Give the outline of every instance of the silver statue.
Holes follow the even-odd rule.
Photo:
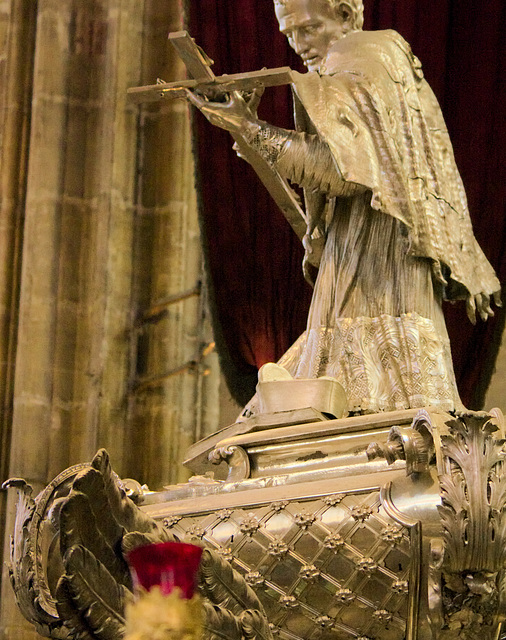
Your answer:
[[[133,92],[143,100],[182,94],[187,86],[200,88],[188,97],[215,124],[232,132],[242,156],[255,163],[259,153],[275,179],[258,162],[255,166],[286,213],[296,209],[277,176],[301,184],[306,192],[305,272],[320,264],[306,332],[280,361],[291,374],[304,378],[336,377],[346,388],[349,409],[380,414],[339,417],[342,396],[335,392],[336,419],[310,422],[304,417],[270,404],[253,429],[220,432],[212,442],[210,460],[228,465],[226,482],[197,475],[190,482],[153,493],[132,481],[119,481],[104,450],[92,462],[66,470],[33,500],[24,480],[6,483],[20,492],[9,571],[19,607],[41,634],[59,640],[118,640],[125,633],[125,608],[132,598],[132,584],[125,560],[127,552],[142,544],[179,539],[205,546],[199,582],[205,617],[204,640],[314,639],[439,640],[505,639],[506,603],[506,424],[501,411],[446,413],[460,407],[441,308],[442,299],[466,298],[470,318],[492,316],[491,297],[500,305],[499,283],[472,234],[465,196],[439,106],[406,42],[393,31],[363,33],[361,0],[286,0],[275,3],[279,25],[310,71],[302,76],[285,69],[262,71],[260,84],[293,81],[298,131],[284,131],[257,120],[258,93],[247,101],[232,88],[255,88],[260,72],[215,78],[207,60],[185,32],[171,34],[194,78],[184,84],[141,87]],[[230,97],[224,104],[208,100],[226,85]],[[290,425],[264,421],[276,414],[292,414]],[[206,439],[198,454],[207,460],[210,441]],[[149,637],[165,630],[158,624]]]
[[[307,229],[303,241],[305,249],[304,272],[309,277],[312,264],[319,266],[306,331],[278,362],[296,378],[335,377],[346,390],[349,411],[371,412],[433,406],[449,411],[461,408],[441,304],[443,299],[466,299],[469,319],[492,317],[491,298],[500,307],[499,282],[473,235],[464,188],[456,164],[441,110],[409,45],[394,31],[362,32],[363,8],[361,0],[275,0],[275,10],[280,28],[310,73],[292,73],[297,131],[282,130],[258,119],[256,112],[257,95],[248,103],[240,92],[231,92],[226,102],[216,102],[187,89],[188,98],[213,124],[245,139],[279,174],[305,189]]]

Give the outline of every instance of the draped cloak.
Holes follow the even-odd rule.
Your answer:
[[[500,288],[498,280],[473,235],[464,188],[456,164],[441,110],[409,45],[394,31],[352,32],[334,45],[318,73],[293,74],[298,128],[313,133],[329,147],[334,168],[343,183],[342,193],[325,193],[325,186],[306,188],[306,206],[310,230],[322,236],[325,242],[305,332],[278,362],[296,377],[312,378],[329,375],[338,379],[347,392],[350,410],[373,411],[429,406],[450,410],[462,407],[456,386],[448,337],[441,308],[441,300],[462,298],[484,292],[489,295]],[[300,182],[304,187],[304,173],[312,162],[309,151],[302,158],[279,157],[280,172],[284,163],[299,165]]]

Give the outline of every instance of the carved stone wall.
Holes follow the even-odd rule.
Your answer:
[[[178,461],[187,444],[217,427],[217,367],[206,318],[187,111],[182,103],[155,112],[141,111],[126,101],[126,88],[156,81],[157,75],[174,77],[166,32],[180,28],[179,0],[0,0],[0,403],[0,483],[10,476],[23,476],[38,490],[68,465],[90,459],[98,446],[108,447],[118,472],[156,487],[183,479]],[[29,638],[33,636],[16,611],[4,571],[0,607],[0,638]],[[0,492],[0,531],[5,549],[13,521],[13,504],[6,504],[6,493]]]

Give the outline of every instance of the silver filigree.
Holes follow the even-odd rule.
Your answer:
[[[263,584],[264,584],[265,580],[264,576],[263,576],[257,571],[253,571],[246,574],[245,575],[245,581],[251,586],[259,586]]]
[[[314,580],[320,576],[320,572],[315,565],[304,565],[299,572],[299,576],[305,580],[310,581]]]
[[[181,520],[181,516],[173,515],[172,515],[163,519],[163,525],[166,529],[170,529],[171,528],[175,525]]]
[[[229,520],[233,513],[233,511],[229,509],[221,509],[215,513],[215,515],[220,521],[224,521]]]
[[[269,555],[277,558],[281,558],[285,556],[289,550],[288,545],[282,541],[274,541],[269,544],[268,551]]]
[[[290,595],[284,595],[279,598],[279,602],[283,607],[288,608],[296,608],[298,605],[297,599],[294,596]]]
[[[345,543],[343,538],[340,534],[334,533],[335,534],[330,534],[324,539],[323,544],[324,547],[331,550],[336,551],[342,548]]]
[[[357,569],[362,572],[367,573],[371,573],[378,568],[377,563],[371,558],[361,558],[357,563]]]
[[[294,518],[295,523],[302,529],[307,529],[315,522],[317,518],[314,514],[306,512],[300,512],[295,515]]]
[[[345,588],[341,588],[336,592],[335,597],[339,602],[344,603],[348,603],[352,601],[356,598],[356,595],[349,589]]]
[[[383,530],[380,535],[381,539],[386,542],[393,545],[397,545],[402,541],[403,537],[403,531],[399,526],[395,525],[387,525]]]
[[[252,512],[240,523],[239,527],[242,533],[246,535],[251,536],[261,527],[261,523],[255,516]]]

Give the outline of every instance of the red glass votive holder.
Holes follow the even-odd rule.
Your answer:
[[[131,571],[134,587],[139,586],[148,591],[158,585],[163,595],[168,595],[177,587],[181,590],[181,594],[184,599],[191,599],[195,592],[198,570],[203,549],[195,545],[175,542],[156,543],[136,548],[128,553],[127,560]]]

